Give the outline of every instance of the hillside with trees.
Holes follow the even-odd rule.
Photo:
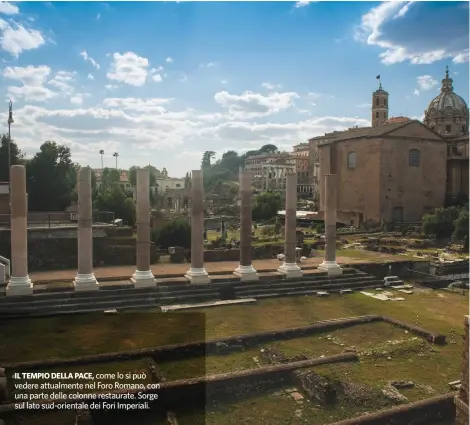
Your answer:
[[[201,168],[204,172],[204,188],[207,193],[217,193],[226,182],[234,182],[238,183],[239,175],[239,169],[244,163],[246,159],[252,156],[268,153],[274,153],[279,152],[278,148],[274,145],[268,144],[263,146],[258,150],[251,150],[240,156],[237,152],[230,150],[222,154],[222,157],[214,162],[215,152],[213,151],[208,151],[204,152],[201,162]]]

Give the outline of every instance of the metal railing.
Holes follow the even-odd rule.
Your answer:
[[[28,222],[28,228],[45,228],[68,227],[76,227],[78,216],[76,212],[34,212],[28,214],[27,220]],[[114,212],[102,211],[93,211],[93,224],[114,224],[115,216]],[[6,229],[10,228],[10,214],[0,214],[0,228]]]

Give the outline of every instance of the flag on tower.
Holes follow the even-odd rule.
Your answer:
[[[376,78],[378,80],[380,80],[380,75],[377,75]]]

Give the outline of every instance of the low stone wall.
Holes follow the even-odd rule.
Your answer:
[[[77,245],[77,230],[75,226],[68,228],[28,229],[28,266],[30,272],[48,270],[72,269],[77,267],[78,250]],[[97,226],[93,228],[93,257],[94,267],[121,265],[136,265],[136,239],[132,236],[134,231],[130,228],[102,227]],[[0,230],[0,255],[10,258],[10,230]],[[156,264],[160,258],[153,244],[151,244],[151,263]]]
[[[379,263],[357,263],[353,265],[354,268],[361,271],[379,278],[383,278],[387,276],[396,276],[403,278],[416,277],[413,271],[430,274],[430,261],[409,261],[399,261]]]
[[[400,406],[385,410],[330,424],[331,425],[430,425],[437,421],[454,419],[455,415],[454,397],[456,393],[451,393],[439,396]]]

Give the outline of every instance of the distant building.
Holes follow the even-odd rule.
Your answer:
[[[424,123],[404,117],[389,117],[388,94],[381,85],[372,95],[372,127],[351,128],[345,131],[336,131],[310,139],[309,176],[314,188],[313,197],[319,210],[324,211],[324,174],[336,174],[338,189],[338,221],[359,226],[366,223],[381,224],[420,221],[423,214],[444,205],[445,201],[463,194],[468,197],[468,152],[469,140],[468,136],[469,110],[464,100],[453,92],[452,80],[447,69],[440,94],[432,100],[425,114]]]
[[[165,176],[167,177],[157,177],[156,180],[156,191],[161,195],[163,195],[167,190],[180,189],[184,189],[185,185],[185,179],[183,178],[176,178]]]

